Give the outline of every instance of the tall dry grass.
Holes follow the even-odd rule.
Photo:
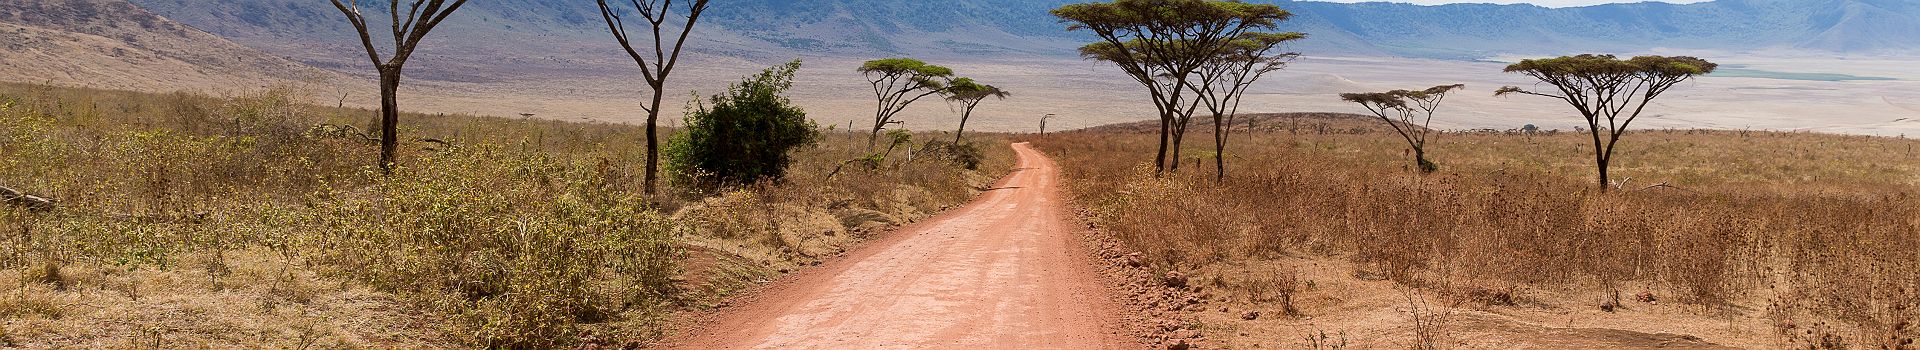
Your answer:
[[[1576,135],[1447,134],[1437,138],[1432,154],[1441,171],[1424,177],[1405,167],[1404,147],[1395,138],[1357,126],[1335,128],[1360,132],[1322,133],[1272,129],[1240,135],[1228,154],[1230,175],[1224,183],[1212,183],[1210,171],[1189,171],[1158,178],[1151,174],[1152,135],[1118,133],[1061,133],[1035,142],[1062,165],[1081,203],[1093,211],[1096,223],[1164,268],[1185,269],[1290,256],[1323,256],[1350,260],[1362,268],[1356,274],[1467,296],[1490,285],[1522,284],[1550,288],[1603,288],[1617,299],[1625,283],[1661,286],[1679,301],[1704,306],[1708,312],[1737,312],[1736,304],[1779,320],[1781,336],[1810,346],[1850,344],[1870,348],[1911,348],[1920,328],[1920,233],[1920,156],[1913,151],[1917,141],[1882,137],[1724,131],[1650,131],[1630,135],[1622,147],[1614,178],[1631,179],[1611,195],[1593,190],[1588,140]]]
[[[800,153],[788,181],[716,193],[677,187],[651,198],[638,191],[643,151],[637,128],[626,125],[425,114],[403,115],[400,167],[388,177],[371,166],[378,149],[358,131],[371,130],[372,111],[313,106],[293,99],[295,91],[271,89],[234,97],[140,93],[0,84],[0,184],[59,200],[59,209],[47,213],[0,207],[0,276],[20,276],[0,309],[10,322],[3,340],[29,346],[118,342],[171,346],[309,347],[458,346],[549,348],[585,343],[618,344],[652,338],[670,312],[704,305],[784,267],[800,266],[847,248],[881,225],[910,221],[969,200],[979,186],[1012,168],[1012,154],[992,137],[981,137],[990,160],[975,172],[936,160],[895,158],[878,169],[851,171],[826,179],[825,171],[864,150],[865,141],[836,136]],[[125,321],[95,319],[71,305],[105,305],[153,328],[95,330],[85,325]],[[169,299],[203,300],[210,313],[269,321],[196,317],[150,310]],[[249,334],[299,333],[250,339],[181,330],[249,323]],[[320,305],[330,292],[367,309],[340,311],[341,305]],[[368,331],[379,310],[397,320]],[[51,300],[72,301],[49,312],[33,311]],[[734,285],[715,287],[725,274],[739,275]],[[736,261],[716,267],[692,261]]]

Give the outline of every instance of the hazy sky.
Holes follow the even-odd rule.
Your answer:
[[[1397,2],[1431,5],[1453,3],[1482,3],[1511,4],[1528,3],[1546,7],[1563,7],[1584,6],[1611,3],[1622,3],[1645,2],[1638,0],[1625,1],[1593,0],[1393,0]],[[1702,2],[1706,0],[1667,0],[1660,2],[1679,3],[1688,3]],[[1324,0],[1322,1],[1343,2],[1349,3],[1356,2],[1369,2],[1365,0]]]

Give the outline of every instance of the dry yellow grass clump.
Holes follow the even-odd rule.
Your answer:
[[[1632,133],[1623,144],[1614,177],[1625,182],[1609,194],[1594,189],[1589,141],[1584,134],[1449,133],[1436,138],[1430,152],[1441,171],[1424,177],[1415,172],[1398,136],[1368,128],[1367,121],[1317,117],[1299,123],[1281,119],[1263,121],[1261,130],[1239,133],[1230,149],[1227,181],[1213,183],[1210,153],[1203,168],[1186,158],[1184,172],[1157,178],[1150,172],[1154,135],[1119,132],[1055,134],[1036,143],[1064,166],[1071,185],[1098,225],[1163,269],[1202,272],[1258,307],[1293,310],[1296,290],[1314,289],[1299,272],[1348,265],[1354,285],[1378,278],[1474,307],[1522,307],[1490,313],[1511,316],[1533,307],[1559,306],[1570,312],[1623,309],[1664,302],[1698,306],[1681,313],[1743,329],[1709,340],[1764,347],[1911,349],[1920,329],[1920,201],[1920,141],[1891,138],[1795,133],[1683,130]],[[1361,290],[1324,290],[1349,283],[1320,279],[1316,308],[1303,305],[1298,312],[1333,323],[1336,308],[1353,307]],[[1642,325],[1666,331],[1694,325],[1660,325],[1657,318]],[[1574,323],[1563,314],[1551,323]],[[1288,334],[1280,340],[1298,342],[1302,337]],[[1482,333],[1518,332],[1481,329]]]
[[[652,338],[672,311],[700,307],[767,276],[830,256],[887,225],[907,222],[968,200],[984,184],[1012,168],[1011,149],[984,146],[988,161],[976,172],[937,159],[890,157],[877,169],[855,169],[827,179],[826,172],[863,151],[866,141],[831,132],[821,145],[800,152],[787,181],[716,193],[678,187],[651,198],[639,192],[640,130],[624,125],[418,114],[403,117],[401,165],[390,177],[371,167],[378,149],[362,135],[369,111],[312,106],[289,99],[290,91],[270,90],[229,99],[186,94],[165,95],[0,84],[0,185],[57,200],[57,209],[45,211],[0,205],[0,280],[11,282],[0,295],[0,346],[324,348],[463,347],[545,348],[585,343],[618,345]]]

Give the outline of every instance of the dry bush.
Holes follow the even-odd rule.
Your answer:
[[[1300,316],[1300,312],[1293,302],[1295,296],[1302,292],[1302,283],[1298,270],[1291,267],[1284,267],[1273,273],[1252,274],[1240,288],[1250,293],[1250,301],[1258,303],[1278,303],[1283,313],[1288,316]]]
[[[1398,140],[1375,133],[1295,134],[1282,131],[1238,134],[1226,183],[1213,184],[1210,171],[1187,171],[1155,179],[1146,169],[1155,143],[1150,134],[1057,133],[1035,142],[1063,166],[1073,193],[1094,213],[1094,222],[1158,264],[1188,268],[1222,262],[1268,259],[1285,254],[1334,256],[1356,262],[1358,275],[1390,279],[1411,286],[1472,293],[1473,284],[1513,284],[1559,288],[1599,288],[1617,296],[1624,284],[1652,284],[1670,290],[1681,301],[1721,311],[1746,295],[1776,295],[1776,312],[1797,320],[1836,320],[1852,331],[1874,334],[1848,338],[1877,346],[1882,342],[1861,339],[1911,338],[1920,277],[1920,208],[1912,197],[1920,172],[1919,158],[1907,151],[1918,142],[1894,138],[1792,133],[1751,133],[1693,130],[1651,131],[1634,134],[1622,147],[1616,177],[1628,180],[1613,194],[1598,193],[1588,183],[1591,156],[1579,135],[1448,134],[1431,153],[1448,167],[1424,177],[1403,169]]]
[[[425,114],[403,115],[400,167],[389,177],[372,168],[378,149],[366,139],[373,111],[322,107],[299,102],[300,91],[277,88],[230,97],[138,93],[0,83],[0,183],[61,201],[52,213],[0,207],[0,271],[18,271],[22,277],[50,267],[84,271],[124,271],[209,282],[208,290],[238,289],[275,297],[260,304],[304,304],[320,296],[363,288],[396,297],[427,324],[397,324],[410,344],[432,345],[444,338],[469,347],[526,348],[568,347],[582,341],[623,343],[652,337],[668,313],[714,297],[698,286],[683,285],[687,253],[708,237],[737,238],[744,250],[800,249],[815,255],[857,243],[856,239],[818,240],[823,231],[845,231],[830,213],[861,211],[880,213],[903,223],[970,200],[982,184],[1011,169],[1011,149],[983,146],[987,158],[978,171],[964,171],[945,161],[901,160],[827,180],[825,170],[865,148],[865,140],[833,142],[799,152],[787,182],[728,191],[712,201],[700,189],[669,188],[660,196],[646,196],[638,188],[644,148],[635,138],[640,129],[626,125]],[[682,220],[676,211],[718,201],[727,220]],[[136,301],[154,299],[135,282],[63,282],[123,290]],[[277,271],[266,285],[228,285],[242,271]],[[45,341],[45,328],[8,330],[31,347]],[[834,227],[816,228],[795,213],[817,213]],[[281,283],[308,275],[335,287]],[[789,266],[812,255],[772,256]],[[980,135],[983,145],[997,144],[998,136]],[[275,347],[283,345],[242,343],[242,347]],[[771,270],[770,263],[742,267]],[[311,322],[282,327],[313,327]]]
[[[1402,292],[1407,303],[1403,311],[1407,313],[1414,336],[1410,348],[1417,350],[1437,350],[1451,348],[1448,326],[1449,320],[1452,316],[1452,310],[1438,310],[1415,290],[1408,289]]]

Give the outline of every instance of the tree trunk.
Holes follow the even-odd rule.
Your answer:
[[[1595,158],[1599,184],[1602,193],[1610,191],[1610,184],[1608,171],[1610,160],[1607,151],[1604,150],[1605,145],[1595,144]]]
[[[1155,171],[1156,178],[1165,173],[1167,168],[1166,166],[1167,160],[1168,147],[1171,135],[1170,129],[1172,124],[1169,116],[1162,114],[1161,120],[1160,136],[1156,158]]]
[[[1171,137],[1172,137],[1171,149],[1173,162],[1168,171],[1177,173],[1180,163],[1183,140],[1185,129],[1184,127],[1176,125]]]
[[[1225,175],[1224,158],[1224,149],[1229,136],[1226,132],[1231,127],[1223,127],[1224,120],[1219,116],[1215,116],[1215,143],[1216,183],[1223,183]]]
[[[956,139],[955,137],[954,145],[956,146],[960,145],[965,126],[973,109],[972,107],[968,107],[963,113],[962,119],[955,133]]]
[[[658,155],[657,120],[664,93],[664,74],[662,74],[660,83],[654,84],[653,89],[652,108],[648,108],[648,117],[646,125],[646,144],[647,154],[643,190],[645,194],[655,194],[658,175]]]
[[[381,144],[379,166],[384,174],[391,174],[393,166],[396,162],[395,155],[397,147],[397,126],[399,118],[399,113],[397,105],[397,90],[400,83],[401,71],[400,67],[383,67],[379,70],[381,77],[381,101],[382,105],[381,114]]]
[[[1415,156],[1416,168],[1421,174],[1429,174],[1437,171],[1437,166],[1428,160],[1425,156],[1424,146],[1413,147]]]
[[[1609,165],[1609,160],[1604,158],[1597,158],[1598,179],[1602,193],[1608,192],[1611,188],[1608,171]]]

